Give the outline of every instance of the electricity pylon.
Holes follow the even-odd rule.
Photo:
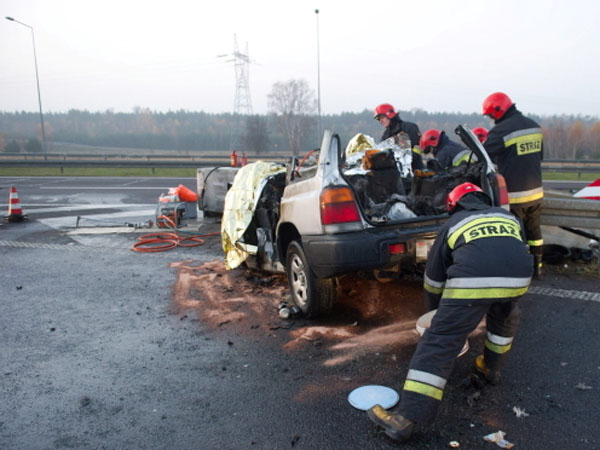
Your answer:
[[[228,54],[218,55],[218,57],[230,57],[226,62],[233,62],[234,66],[236,83],[234,105],[234,114],[242,114],[251,115],[253,114],[249,83],[249,66],[251,62],[248,55],[248,44],[246,43],[245,53],[240,52],[238,46],[237,37],[234,33],[234,50],[232,54]]]
[[[227,62],[234,62],[235,78],[236,82],[233,115],[233,121],[231,129],[230,142],[230,149],[240,148],[242,144],[241,140],[242,116],[249,116],[253,114],[250,92],[249,81],[249,66],[251,62],[248,55],[248,46],[247,42],[245,53],[240,52],[238,46],[237,37],[234,33],[234,50],[232,54],[226,54],[218,55],[218,57],[228,57]]]

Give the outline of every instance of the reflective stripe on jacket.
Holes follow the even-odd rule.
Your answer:
[[[458,143],[452,140],[442,131],[440,138],[438,146],[434,148],[433,153],[438,162],[442,169],[446,169],[454,165],[454,158],[460,153],[466,150],[466,148]]]
[[[526,117],[513,105],[497,123],[490,131],[486,140],[484,146],[490,157],[506,180],[509,196],[509,203],[514,204],[522,204],[541,200],[543,196],[541,164],[543,157],[543,134],[540,125],[536,122]]]
[[[443,226],[430,251],[427,261],[424,279],[424,288],[430,304],[439,303],[440,299],[445,302],[460,303],[467,301],[482,301],[491,302],[503,299],[519,297],[527,292],[531,280],[533,263],[526,244],[524,243],[520,221],[510,213],[501,208],[494,207],[481,210],[461,211],[454,214]]]

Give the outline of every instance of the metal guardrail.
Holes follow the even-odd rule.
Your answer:
[[[565,227],[583,229],[600,229],[600,201],[567,197],[545,197],[543,201],[541,221],[542,225]]]
[[[230,165],[230,156],[226,153],[209,153],[198,155],[111,155],[91,154],[87,155],[47,154],[0,154],[0,167],[15,167],[19,166],[40,167],[59,167],[63,171],[65,167],[107,167],[120,168],[125,167],[164,168],[192,168]],[[281,162],[288,160],[289,156],[265,154],[266,155],[248,156],[248,162],[253,162],[259,160]]]
[[[121,165],[129,167],[136,164],[142,164],[149,167],[158,167],[162,165],[170,167],[192,167],[218,165],[229,165],[229,152],[223,152],[171,153],[142,155],[138,154],[105,154],[29,153],[0,153],[0,166],[30,165],[51,165],[56,166],[62,164],[71,166],[86,165],[92,166],[117,167]],[[549,171],[600,172],[600,161],[547,160],[542,162],[542,170]],[[283,162],[289,159],[290,155],[279,153],[267,153],[260,155],[248,155],[249,162],[260,160]]]
[[[549,160],[542,162],[542,170],[545,172],[577,172],[578,176],[578,180],[581,180],[583,172],[596,172],[600,173],[600,161],[583,161],[561,160]]]

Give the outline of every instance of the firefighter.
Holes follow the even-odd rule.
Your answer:
[[[451,216],[441,229],[431,249],[426,265],[424,280],[425,297],[428,308],[437,310],[430,327],[424,333],[411,360],[402,393],[400,404],[390,412],[377,405],[367,411],[369,418],[384,429],[387,435],[397,440],[407,440],[412,434],[415,424],[427,424],[433,421],[441,402],[446,384],[456,359],[468,336],[486,315],[487,332],[484,352],[475,359],[474,370],[485,383],[495,384],[499,382],[500,372],[512,343],[518,325],[520,314],[517,301],[528,289],[533,271],[532,258],[524,242],[519,219],[500,207],[494,207],[489,197],[476,184],[464,183],[454,188],[447,197],[447,209]]]
[[[477,127],[472,129],[473,133],[477,136],[478,140],[483,144],[485,141],[489,132],[486,128],[482,127]]]
[[[488,96],[483,103],[483,115],[491,117],[496,124],[490,131],[484,144],[486,150],[492,160],[498,167],[499,171],[505,178],[509,194],[510,211],[521,219],[524,225],[527,242],[534,257],[534,276],[539,279],[542,277],[542,252],[543,240],[540,223],[543,195],[541,162],[543,158],[543,135],[540,125],[517,110],[514,102],[505,93],[497,92]]]
[[[421,149],[419,147],[419,140],[421,136],[420,130],[416,124],[411,122],[403,121],[395,110],[391,104],[384,103],[377,106],[374,111],[374,119],[378,121],[385,129],[381,139],[383,141],[389,138],[393,137],[396,144],[401,145],[403,134],[409,138],[412,152],[412,161],[411,165],[413,172],[424,168]]]
[[[421,137],[419,145],[424,154],[432,153],[436,160],[438,165],[437,169],[442,170],[471,161],[476,161],[476,156],[472,152],[456,142],[452,141],[445,132],[437,129],[429,129]]]

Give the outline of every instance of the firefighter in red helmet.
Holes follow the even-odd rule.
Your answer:
[[[483,144],[486,139],[488,134],[488,130],[486,128],[482,127],[477,127],[472,129],[473,133],[477,136],[478,140]]]
[[[484,146],[491,159],[498,166],[499,172],[505,177],[509,195],[509,200],[511,212],[521,219],[524,225],[526,238],[531,252],[534,256],[534,276],[539,279],[542,275],[542,253],[543,239],[540,224],[543,194],[541,162],[543,158],[543,138],[542,129],[538,123],[522,114],[516,107],[514,103],[505,93],[497,92],[490,95],[484,100],[482,110],[483,115],[491,117],[496,124],[490,131],[485,141]]]
[[[421,137],[419,145],[424,154],[432,153],[435,159],[431,165],[428,161],[428,167],[438,170],[444,170],[448,168],[472,161],[477,161],[476,157],[471,151],[449,138],[444,131],[436,129],[431,129],[424,132]]]
[[[392,137],[396,143],[400,145],[403,135],[408,137],[412,151],[412,161],[411,166],[413,170],[422,170],[424,167],[422,159],[422,153],[418,143],[421,136],[420,130],[416,124],[411,122],[403,121],[395,110],[391,104],[385,103],[377,106],[374,111],[374,119],[378,121],[385,129],[381,139],[383,141]]]
[[[468,336],[486,316],[487,333],[483,353],[475,358],[474,371],[483,383],[495,384],[499,382],[501,369],[505,361],[518,325],[520,315],[517,301],[528,289],[532,274],[532,257],[523,241],[519,219],[501,207],[494,207],[488,195],[474,184],[464,183],[457,186],[447,195],[447,207],[450,217],[440,230],[428,256],[424,278],[425,297],[428,309],[437,309],[431,324],[420,339],[409,366],[399,405],[389,412],[377,404],[367,411],[369,418],[394,439],[402,441],[411,437],[415,424],[428,424],[434,420],[443,397],[444,389],[454,364]]]

